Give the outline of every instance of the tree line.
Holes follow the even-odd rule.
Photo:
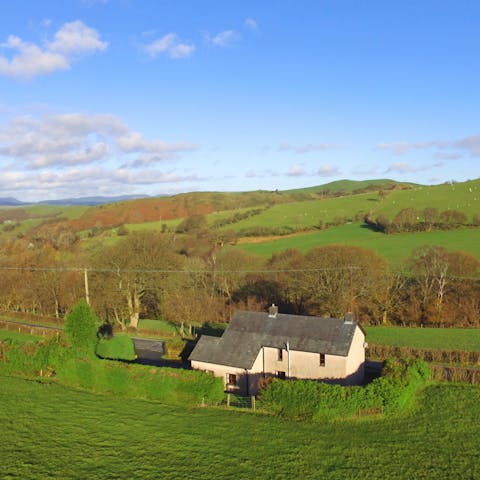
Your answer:
[[[140,318],[163,318],[188,328],[195,325],[227,321],[234,309],[264,310],[270,303],[276,303],[284,313],[340,317],[351,311],[363,324],[418,325],[480,327],[480,262],[472,255],[462,252],[452,252],[438,246],[426,246],[416,250],[399,269],[392,268],[384,258],[372,250],[344,245],[333,245],[314,248],[305,254],[293,249],[276,254],[266,261],[227,244],[213,234],[183,236],[171,233],[138,232],[116,238],[112,245],[89,249],[68,241],[61,250],[48,242],[34,244],[21,240],[4,244],[0,258],[1,289],[0,294],[0,309],[4,312],[21,312],[63,317],[79,299],[88,295],[91,304],[99,316],[121,329],[136,328]]]

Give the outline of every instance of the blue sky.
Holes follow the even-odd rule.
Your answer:
[[[56,1],[18,0],[3,4],[0,33],[0,197],[13,196],[27,201],[91,195],[156,194],[201,190],[282,189],[316,185],[343,178],[357,179],[386,178],[429,184],[478,178],[480,153],[480,29],[480,3],[472,1],[342,1],[196,1],[84,0]]]

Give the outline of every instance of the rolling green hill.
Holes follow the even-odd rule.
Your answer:
[[[290,247],[305,251],[316,245],[331,243],[346,243],[373,248],[395,262],[407,257],[413,248],[425,243],[442,245],[453,250],[464,250],[479,256],[478,230],[457,230],[449,232],[438,232],[388,235],[378,234],[362,228],[360,223],[368,212],[374,219],[380,214],[391,220],[403,208],[416,208],[421,219],[421,210],[430,207],[439,210],[459,210],[467,215],[468,222],[472,221],[474,215],[480,215],[480,179],[460,183],[426,186],[400,183],[387,179],[359,181],[342,180],[308,188],[282,191],[222,192],[198,192],[167,197],[140,199],[92,207],[38,205],[0,209],[0,219],[9,219],[13,214],[13,221],[20,224],[10,229],[6,223],[0,230],[0,240],[25,235],[45,222],[59,221],[81,233],[81,237],[86,247],[101,240],[97,237],[89,238],[87,234],[92,227],[111,230],[107,244],[117,241],[116,228],[121,224],[126,224],[129,231],[147,230],[161,231],[165,224],[168,229],[173,230],[181,219],[194,214],[205,214],[209,227],[213,228],[224,220],[228,220],[220,229],[225,230],[235,230],[241,237],[242,231],[258,229],[311,232],[289,237],[282,237],[266,243],[242,244],[240,248],[266,256],[275,251]],[[328,224],[348,222],[344,226],[321,231],[316,230]],[[255,214],[239,220],[243,214],[254,210]]]
[[[400,187],[408,188],[420,186],[420,185],[412,183],[397,182],[397,181],[390,179],[378,179],[359,181],[344,179],[343,180],[333,181],[323,185],[282,191],[285,193],[319,193],[324,192],[337,193],[350,194],[356,191],[369,189],[370,190],[389,189],[393,187]]]
[[[406,190],[395,190],[388,192],[387,196],[382,198],[377,192],[371,192],[332,198],[278,204],[259,215],[239,222],[229,227],[237,231],[258,226],[273,227],[290,226],[294,228],[313,228],[321,222],[331,222],[338,218],[345,218],[350,221],[362,218],[367,212],[374,216],[382,214],[391,219],[401,210],[405,208],[415,208],[419,211],[428,207],[436,208],[440,211],[447,210],[459,210],[465,213],[470,220],[476,214],[480,214],[480,179],[468,182],[427,187],[421,186]]]
[[[446,231],[419,232],[388,235],[370,230],[358,223],[354,223],[333,228],[323,231],[318,231],[285,237],[259,243],[242,243],[236,247],[254,254],[269,257],[274,253],[282,251],[288,248],[295,248],[305,253],[313,247],[331,244],[347,244],[371,249],[376,251],[385,257],[393,264],[399,264],[409,257],[413,250],[424,245],[438,245],[453,251],[464,251],[471,254],[480,259],[480,229],[468,228]]]

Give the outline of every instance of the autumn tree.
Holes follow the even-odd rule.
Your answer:
[[[449,291],[452,282],[456,277],[469,276],[473,276],[479,273],[480,263],[476,258],[469,254],[462,252],[450,252],[443,247],[437,246],[424,246],[414,251],[410,260],[410,267],[412,272],[415,276],[418,287],[418,292],[425,319],[429,317],[429,309],[433,306],[434,314],[439,315],[443,307],[445,297]]]
[[[384,306],[390,284],[389,267],[387,261],[376,252],[358,247],[342,245],[331,245],[312,249],[306,254],[301,266],[301,270],[292,283],[292,287],[296,289],[307,299],[309,311],[316,314],[338,317],[351,310],[366,318],[377,317],[383,314]]]
[[[171,275],[181,267],[181,257],[175,253],[173,237],[166,234],[147,232],[136,232],[126,237],[114,245],[102,251],[95,262],[95,269],[99,270],[95,276],[95,280],[92,286],[92,297],[95,302],[103,303],[104,308],[113,312],[114,318],[123,329],[128,325],[133,328],[137,328],[141,312],[147,298],[150,302],[155,301],[160,309],[161,299],[163,293]],[[96,299],[96,291],[107,298],[107,304],[100,299]]]

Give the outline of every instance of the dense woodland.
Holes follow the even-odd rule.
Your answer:
[[[89,250],[84,248],[73,230],[46,225],[36,231],[35,239],[18,238],[3,243],[0,264],[2,279],[0,293],[0,309],[4,312],[24,312],[59,317],[63,317],[78,299],[88,297],[97,314],[120,329],[136,328],[139,318],[162,318],[189,327],[206,323],[225,322],[236,307],[263,310],[271,303],[278,304],[281,312],[338,317],[351,310],[363,324],[415,325],[480,327],[480,262],[470,254],[431,246],[420,248],[399,268],[393,269],[383,257],[371,250],[345,245],[332,245],[314,248],[305,254],[291,248],[266,260],[251,255],[224,242],[223,238],[197,220],[187,233],[118,231],[117,241],[100,249]]]

